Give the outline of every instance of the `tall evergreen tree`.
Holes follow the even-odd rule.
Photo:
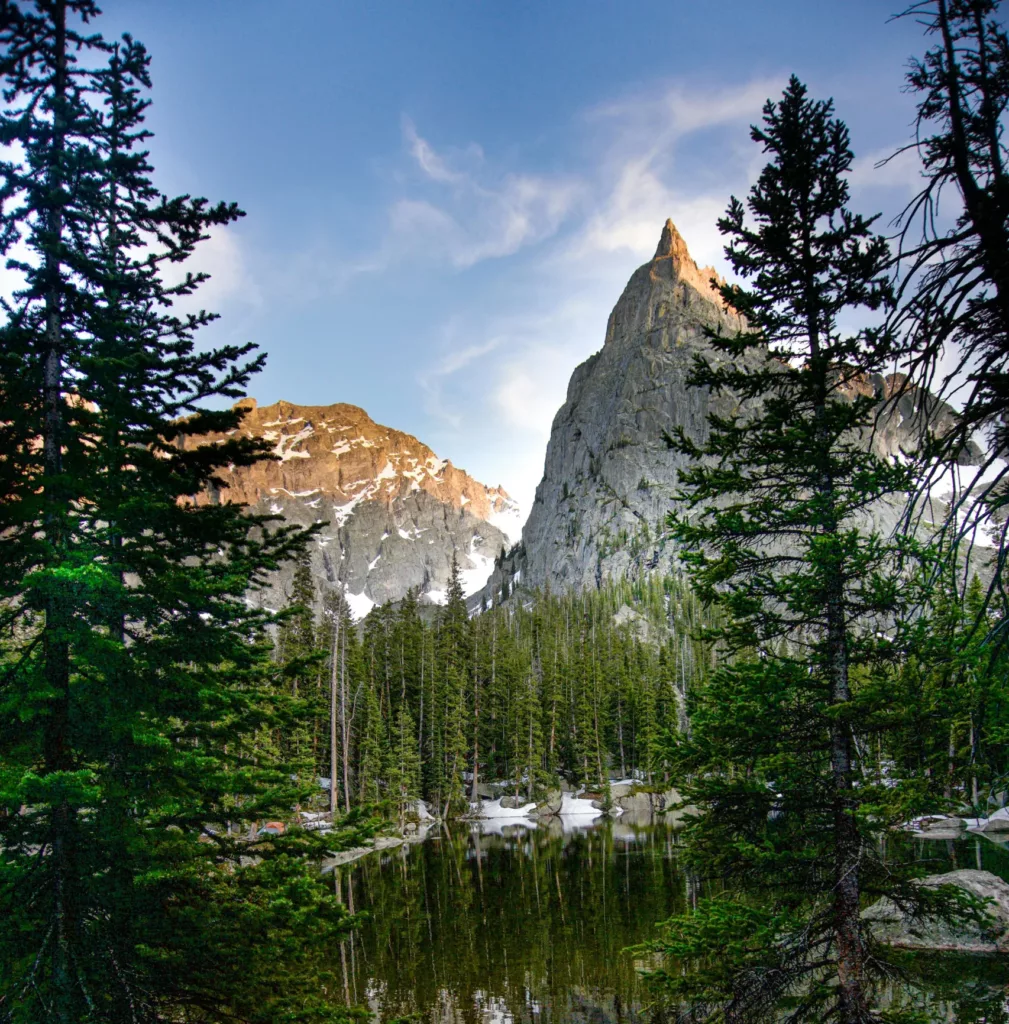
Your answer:
[[[457,559],[453,554],[446,603],[439,616],[435,667],[436,677],[439,681],[440,707],[440,799],[448,810],[461,810],[466,806],[462,779],[469,751],[467,697],[471,675],[472,661],[469,622]]]
[[[733,337],[712,336],[713,356],[699,357],[691,380],[734,411],[709,415],[709,438],[696,445],[681,431],[669,443],[696,461],[679,477],[685,511],[669,516],[672,533],[686,548],[685,559],[699,597],[722,608],[727,621],[707,634],[727,655],[710,680],[690,696],[690,736],[682,736],[674,755],[688,796],[704,812],[690,830],[690,854],[700,872],[718,872],[740,890],[733,900],[713,898],[692,915],[669,924],[662,949],[687,961],[693,969],[662,976],[670,989],[695,1004],[700,1019],[771,1020],[789,999],[791,1020],[836,1020],[849,1024],[870,1020],[870,942],[860,923],[860,896],[891,884],[873,856],[875,832],[887,825],[887,814],[865,808],[882,797],[868,782],[852,735],[873,731],[875,715],[885,708],[891,636],[902,610],[901,547],[874,533],[867,506],[890,493],[902,494],[910,483],[907,469],[874,456],[868,445],[877,399],[870,381],[885,368],[892,346],[883,328],[844,333],[841,320],[888,306],[888,248],[869,220],[849,210],[846,175],[853,161],[846,126],[833,116],[832,102],[813,101],[794,76],[779,102],[768,101],[752,137],[770,157],[744,204],[734,197],[718,227],[729,239],[726,257],[751,288],[723,286],[722,297],[746,317],[750,330]],[[856,679],[875,681],[858,693]]]
[[[237,428],[241,411],[206,412],[210,397],[237,397],[261,362],[247,346],[198,352],[193,336],[211,314],[175,315],[171,305],[201,283],[199,274],[166,286],[161,268],[185,261],[209,229],[241,215],[234,205],[163,196],[151,183],[144,124],[149,59],[135,40],[110,45],[89,31],[97,10],[91,0],[0,1],[0,74],[3,78],[0,247],[9,258],[20,241],[31,256],[7,263],[24,277],[0,327],[0,623],[0,914],[0,1020],[72,1022],[317,1019],[332,1015],[317,979],[326,976],[325,946],[344,928],[344,911],[299,856],[322,848],[306,836],[248,840],[256,820],[288,814],[295,797],[286,764],[255,752],[255,738],[274,722],[267,614],[246,606],[245,595],[298,546],[298,537],[236,507],[194,498],[214,493],[221,468],[263,458],[263,443],[236,439],[211,447],[191,443],[198,435]]]
[[[937,41],[922,58],[913,60],[906,80],[919,101],[914,140],[906,147],[919,155],[925,185],[902,213],[901,252],[903,267],[900,305],[893,320],[907,331],[911,381],[951,400],[962,412],[956,424],[931,441],[931,453],[936,456],[933,474],[959,465],[965,449],[976,435],[984,439],[988,448],[975,474],[968,470],[963,491],[958,488],[945,534],[948,562],[972,544],[977,528],[994,530],[1000,542],[988,597],[999,601],[1000,630],[1005,631],[1007,598],[1004,578],[1008,519],[1002,514],[1009,499],[1009,483],[1003,458],[1009,439],[1009,164],[1004,129],[1009,100],[1009,42],[999,0],[918,0],[905,10]],[[950,192],[960,200],[955,218],[948,215]],[[922,494],[936,477],[929,473]]]
[[[278,708],[286,708],[285,723],[282,727],[278,747],[301,781],[313,788],[318,766],[322,714],[325,706],[322,690],[322,667],[326,652],[318,648],[314,611],[316,593],[311,571],[308,551],[304,550],[297,556],[288,603],[277,631],[277,659],[282,670],[282,691],[279,695]]]

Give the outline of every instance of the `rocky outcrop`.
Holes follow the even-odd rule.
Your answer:
[[[926,916],[915,920],[892,900],[885,897],[862,912],[862,918],[878,941],[903,948],[974,953],[1009,953],[1009,883],[984,870],[963,869],[944,874],[929,876],[917,884],[930,888],[948,885],[956,886],[982,901],[990,901],[984,911],[991,917],[991,923],[983,928],[973,921],[945,921]]]
[[[738,314],[725,306],[712,283],[714,270],[697,267],[672,221],[667,221],[653,259],[634,272],[609,318],[603,348],[573,371],[565,402],[554,419],[542,477],[519,547],[512,551],[491,582],[483,599],[499,599],[517,584],[558,588],[598,586],[606,579],[674,569],[676,550],[665,538],[664,522],[685,458],[666,446],[663,436],[680,428],[697,443],[706,440],[709,413],[729,414],[736,411],[728,398],[711,399],[707,390],[687,385],[696,355],[724,359],[711,348],[705,332],[709,329],[731,335],[746,326]],[[886,414],[868,444],[885,457],[913,443],[921,416],[953,416],[951,411],[926,402],[899,377],[865,377],[850,382],[849,392],[875,395]],[[874,525],[882,530],[896,523],[902,507],[895,501],[872,509]],[[755,352],[743,359],[759,359]]]
[[[235,501],[248,504],[254,512],[274,514],[299,525],[322,524],[312,546],[312,567],[318,580],[342,591],[359,617],[376,604],[401,599],[411,587],[433,604],[443,602],[453,556],[458,560],[467,594],[479,589],[518,529],[518,508],[502,488],[487,488],[409,434],[376,424],[363,410],[353,405],[300,406],[284,401],[260,408],[253,398],[238,403],[246,411],[239,433],[267,439],[277,459],[246,467],[233,467],[224,473],[225,487],[194,497],[199,502]],[[270,587],[255,596],[266,607],[279,608],[286,602],[293,570],[290,566],[272,578]],[[219,439],[211,435],[188,443],[212,443]]]

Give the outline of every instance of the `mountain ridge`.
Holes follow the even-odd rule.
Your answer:
[[[211,434],[189,440],[190,444],[212,444],[229,436],[262,437],[272,444],[275,458],[247,467],[227,467],[220,475],[223,486],[195,497],[196,502],[242,502],[256,512],[282,516],[288,523],[321,527],[310,547],[311,566],[319,592],[332,588],[342,593],[360,618],[375,605],[403,598],[410,588],[430,604],[444,601],[453,556],[459,564],[467,594],[480,589],[501,552],[510,546],[520,527],[519,508],[502,487],[486,487],[412,435],[377,423],[360,407],[346,403],[300,405],[283,400],[261,407],[253,397],[234,403],[245,412],[240,426],[229,435]],[[250,598],[277,609],[287,601],[293,569],[289,566],[273,576],[266,590]]]

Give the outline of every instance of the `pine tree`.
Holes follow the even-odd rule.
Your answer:
[[[1003,455],[1009,442],[1009,171],[1004,126],[1009,100],[1009,42],[999,0],[917,0],[903,14],[918,21],[937,42],[921,59],[912,59],[907,77],[909,90],[918,97],[918,113],[913,141],[901,150],[917,151],[925,184],[904,211],[901,218],[902,300],[893,322],[907,331],[911,382],[951,399],[962,415],[929,441],[936,474],[957,466],[976,435],[988,442],[972,491],[957,495],[944,536],[947,560],[954,564],[971,545],[977,525],[994,531],[1005,546],[1009,521],[1002,513],[1009,498]],[[1001,631],[1005,629],[1005,588],[1001,585],[1003,560],[996,560],[987,599],[1000,602]],[[950,192],[959,197],[960,208],[952,222],[947,214]],[[922,434],[932,426],[923,418]]]
[[[867,815],[865,805],[884,799],[868,785],[852,734],[872,734],[875,714],[886,708],[892,633],[902,614],[901,544],[875,534],[866,508],[885,495],[907,491],[909,471],[874,455],[868,445],[877,400],[870,382],[884,368],[892,346],[885,330],[873,327],[845,336],[839,322],[857,313],[887,308],[888,244],[872,232],[872,220],[849,211],[846,175],[853,161],[847,129],[833,114],[832,102],[813,101],[794,76],[778,103],[769,100],[751,136],[770,157],[744,204],[733,198],[718,228],[729,237],[727,259],[752,288],[722,287],[723,298],[747,318],[750,330],[733,337],[711,336],[714,355],[697,360],[691,384],[711,390],[708,441],[696,445],[681,431],[669,443],[695,461],[679,478],[686,511],[669,516],[699,597],[723,610],[727,621],[707,634],[724,652],[713,677],[690,696],[690,734],[680,738],[675,754],[687,797],[705,812],[690,830],[690,855],[707,870],[724,874],[741,890],[730,899],[714,898],[670,925],[662,948],[693,967],[662,976],[671,991],[694,1002],[700,1019],[774,1020],[787,998],[791,1020],[836,1020],[849,1024],[870,1020],[870,944],[860,922],[860,897],[899,883],[876,863],[874,838],[888,815]],[[874,681],[856,693],[857,679]]]
[[[462,781],[469,749],[467,733],[468,715],[466,697],[472,662],[469,623],[458,563],[453,554],[446,603],[439,617],[435,669],[439,680],[440,708],[440,746],[441,772],[439,797],[449,810],[462,810],[466,805]]]
[[[0,708],[0,1021],[157,1022],[198,1013],[202,1019],[310,1019],[328,1014],[317,980],[327,975],[326,947],[345,927],[343,910],[301,856],[324,848],[309,836],[246,839],[258,819],[289,814],[295,795],[285,763],[256,751],[257,735],[275,726],[267,613],[246,606],[245,596],[300,545],[299,537],[235,506],[209,501],[225,465],[248,465],[264,456],[264,443],[233,438],[213,447],[192,443],[202,435],[236,430],[242,410],[206,411],[207,399],[239,396],[261,361],[248,346],[198,352],[193,336],[211,314],[174,315],[171,304],[201,283],[199,274],[167,287],[161,267],[186,260],[211,226],[228,224],[241,214],[234,205],[163,196],[151,183],[143,123],[149,79],[147,51],[130,37],[111,45],[89,31],[97,10],[90,0],[0,1],[0,72],[4,79],[1,246],[7,257],[20,239],[32,257],[9,265],[25,279],[0,326],[0,488],[0,620],[3,626]]]

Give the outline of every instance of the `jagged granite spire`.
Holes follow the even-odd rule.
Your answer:
[[[735,310],[727,308],[712,285],[715,270],[698,267],[671,219],[663,228],[655,256],[632,275],[609,318],[603,347],[573,371],[565,402],[554,419],[541,482],[523,533],[523,545],[489,583],[484,602],[500,594],[504,575],[530,587],[598,586],[603,579],[674,570],[677,552],[665,536],[664,520],[670,510],[683,457],[667,448],[662,436],[678,427],[700,442],[707,437],[707,418],[713,407],[706,390],[688,386],[695,355],[712,352],[705,329],[732,335],[746,325]],[[883,454],[892,454],[912,439],[914,394],[907,394],[891,409],[871,441]],[[864,381],[882,399],[890,396],[892,381]],[[872,513],[883,521],[896,521],[900,510],[881,508]],[[725,416],[737,410],[722,397],[713,409]],[[759,360],[751,351],[743,359]]]

